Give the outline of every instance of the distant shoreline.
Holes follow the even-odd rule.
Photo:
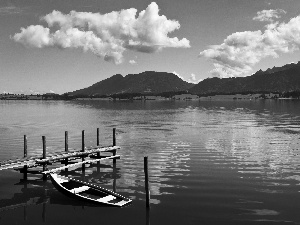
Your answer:
[[[30,100],[58,100],[89,101],[149,101],[206,101],[238,100],[262,100],[266,99],[283,100],[292,100],[299,99],[298,95],[291,95],[274,93],[264,94],[258,93],[260,94],[214,94],[206,96],[200,96],[187,93],[185,94],[169,95],[169,97],[158,95],[141,95],[127,93],[125,94],[118,94],[107,96],[81,96],[81,97],[63,94],[63,95],[56,94],[52,93],[40,95],[8,94],[0,94],[0,100],[9,100],[7,101],[15,100],[19,101]]]

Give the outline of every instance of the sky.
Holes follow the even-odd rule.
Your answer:
[[[25,0],[0,0],[0,93],[28,94],[53,92],[60,94],[84,88],[117,74],[127,75],[148,71],[171,72],[188,82],[197,83],[204,79],[214,77],[242,77],[251,75],[257,71],[300,61],[300,0],[294,0],[158,0],[154,1],[140,0]]]

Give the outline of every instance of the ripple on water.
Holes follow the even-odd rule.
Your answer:
[[[86,130],[86,146],[96,143],[96,128],[101,127],[101,145],[111,144],[113,127],[117,127],[117,145],[121,146],[121,159],[117,161],[117,168],[112,168],[110,162],[103,163],[98,174],[96,167],[86,169],[86,177],[89,181],[111,189],[115,185],[119,192],[129,196],[137,202],[127,212],[138,210],[139,202],[145,200],[143,157],[149,156],[149,175],[152,204],[156,204],[157,210],[153,210],[154,217],[171,215],[179,221],[183,218],[188,218],[196,224],[206,220],[212,223],[220,220],[227,224],[238,221],[287,221],[300,222],[295,208],[299,208],[297,201],[293,201],[293,209],[288,202],[299,197],[299,175],[298,170],[300,165],[298,129],[299,119],[299,111],[298,107],[277,102],[249,101],[231,102],[201,102],[135,103],[117,103],[79,102],[38,104],[33,102],[20,108],[17,104],[6,105],[1,108],[6,113],[0,119],[0,159],[22,156],[23,146],[23,135],[27,134],[30,154],[41,154],[42,149],[41,136],[47,136],[47,152],[53,152],[64,149],[64,131],[68,129],[70,149],[81,149],[81,130]],[[71,175],[78,177],[82,176],[80,168]],[[9,113],[13,108],[13,113]]]

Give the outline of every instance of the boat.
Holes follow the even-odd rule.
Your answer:
[[[62,193],[70,197],[86,201],[86,202],[98,204],[103,204],[111,206],[121,207],[127,205],[133,201],[129,199],[112,191],[90,183],[81,181],[70,177],[66,177],[55,173],[50,173],[50,177],[53,184],[56,189]]]

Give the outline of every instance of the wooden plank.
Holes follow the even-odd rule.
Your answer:
[[[90,153],[95,152],[93,153],[102,152],[111,152],[115,150],[120,150],[120,147],[118,146],[109,146],[107,147],[97,147],[86,149],[85,153]],[[2,166],[4,164],[20,162],[20,161],[23,162],[29,160],[38,160],[44,158],[41,156],[37,156],[37,155],[35,156],[30,156],[22,158],[18,158],[1,161],[0,162],[0,166]],[[81,154],[79,150],[75,150],[71,151],[69,149],[68,153],[67,153],[60,151],[49,153],[48,157],[51,157],[55,155],[57,156],[61,156],[62,155],[67,156],[67,154],[77,153]]]
[[[84,161],[80,162],[79,162],[65,166],[64,166],[57,168],[53,169],[43,172],[45,174],[53,173],[54,172],[68,168],[77,166],[88,163],[92,163],[103,160],[108,159],[120,158],[120,155],[115,155],[117,156],[111,156],[104,158],[89,160]]]
[[[9,169],[11,169],[25,166],[25,165],[29,166],[33,166],[36,164],[33,162],[31,163],[23,163],[10,165],[2,166],[0,166],[0,170]]]
[[[52,161],[59,160],[72,157],[87,156],[90,154],[100,152],[98,151],[102,152],[117,151],[115,150],[120,149],[120,147],[116,146],[112,146],[114,147],[99,148],[87,150],[84,151],[86,152],[74,152],[66,153],[65,156],[58,156],[48,157],[45,159],[40,159],[36,160],[36,163],[42,163]]]
[[[27,170],[26,172],[30,174],[44,174],[42,172],[44,171],[36,170]],[[17,170],[21,173],[25,172],[24,168],[22,168]]]
[[[26,158],[13,159],[0,162],[0,170],[8,169],[12,169],[20,167],[27,166],[28,168],[37,166],[42,165],[46,163],[60,161],[67,158],[73,158],[71,159],[78,157],[87,156],[100,152],[113,152],[113,153],[121,147],[118,146],[111,146],[107,147],[100,147],[92,148],[85,150],[85,152],[78,151],[74,151],[54,153],[50,155],[45,158],[42,157],[44,156],[36,157],[38,156],[24,157]],[[119,155],[112,159],[116,159],[120,157]],[[105,159],[108,157],[104,158],[101,157],[100,160]]]

